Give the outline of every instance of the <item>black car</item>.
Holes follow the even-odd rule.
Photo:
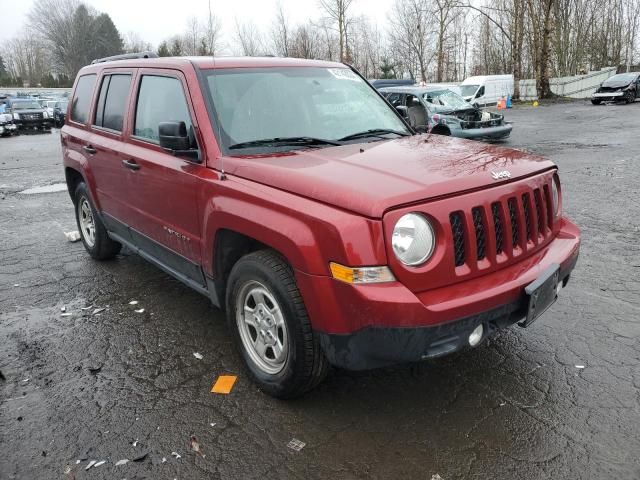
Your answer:
[[[19,130],[50,130],[53,124],[53,120],[45,109],[35,99],[23,99],[18,98],[11,99],[8,105],[13,116],[14,122]]]
[[[640,97],[640,72],[629,72],[615,75],[604,81],[592,96],[591,101],[595,106],[604,101],[624,101],[631,104],[635,99]]]
[[[68,104],[68,101],[64,100],[65,101],[57,101],[54,106],[53,113],[54,127],[60,128],[64,125],[65,121]]]

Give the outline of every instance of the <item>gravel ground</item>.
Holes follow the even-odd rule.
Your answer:
[[[125,253],[112,262],[92,262],[79,243],[67,243],[62,232],[76,229],[67,192],[22,195],[22,189],[64,182],[58,133],[0,138],[0,232],[0,391],[0,479],[114,479],[285,478],[324,479],[394,478],[491,479],[636,479],[640,478],[640,135],[640,104],[593,107],[585,101],[539,107],[520,106],[506,113],[515,130],[505,145],[547,155],[559,165],[564,189],[564,210],[583,230],[582,254],[571,281],[551,310],[527,331],[513,327],[476,349],[433,362],[358,373],[334,371],[318,389],[295,401],[279,401],[261,394],[248,379],[233,348],[221,314],[208,301],[134,255]],[[209,393],[214,378],[227,373],[240,376],[230,396]],[[307,443],[298,453],[286,445],[293,437]],[[146,455],[141,461],[115,466],[116,461]],[[196,436],[201,453],[191,450],[191,436]],[[90,459],[107,463],[84,470]]]

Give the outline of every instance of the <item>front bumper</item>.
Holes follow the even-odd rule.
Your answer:
[[[595,93],[592,95],[592,99],[607,100],[609,100],[623,98],[626,92],[620,91],[616,92]]]
[[[336,366],[354,370],[361,370],[399,363],[414,362],[455,352],[467,346],[467,339],[472,330],[482,323],[485,331],[483,340],[499,329],[513,324],[526,316],[527,298],[524,288],[533,282],[552,264],[560,264],[560,279],[565,285],[578,258],[580,239],[579,229],[567,219],[562,219],[563,224],[557,235],[546,247],[520,262],[483,276],[426,292],[414,293],[398,282],[383,284],[354,286],[326,277],[314,276],[296,272],[296,277],[315,332],[318,336],[329,362]]]
[[[53,126],[53,118],[47,118],[47,119],[35,120],[15,120],[15,125],[19,130],[38,129],[43,129],[41,128],[49,129]]]
[[[10,135],[15,132],[17,128],[15,124],[11,123],[12,124],[6,124],[0,125],[0,135]]]
[[[483,128],[467,129],[456,129],[451,131],[453,136],[469,139],[484,138],[490,138],[495,139],[508,137],[511,133],[513,125],[507,124],[499,126]]]

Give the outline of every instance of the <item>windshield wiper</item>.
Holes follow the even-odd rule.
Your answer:
[[[341,143],[329,140],[318,138],[303,136],[298,137],[278,137],[265,139],[261,139],[237,143],[227,147],[230,149],[239,149],[257,147],[300,146],[307,146],[330,145],[339,146]]]
[[[339,141],[344,141],[362,138],[370,137],[374,137],[385,138],[381,135],[390,134],[394,134],[402,137],[410,135],[408,133],[390,129],[376,128],[378,129],[371,129],[364,131],[348,135],[339,139]]]

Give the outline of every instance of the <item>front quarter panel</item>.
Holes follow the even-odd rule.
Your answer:
[[[381,220],[370,219],[257,183],[231,176],[221,182],[216,172],[209,170],[210,177],[202,189],[203,225],[205,251],[203,253],[205,272],[214,276],[214,246],[217,233],[223,229],[230,230],[248,236],[281,253],[296,271],[314,275],[329,275],[329,262],[334,261],[350,266],[379,265],[386,264],[386,259]]]

